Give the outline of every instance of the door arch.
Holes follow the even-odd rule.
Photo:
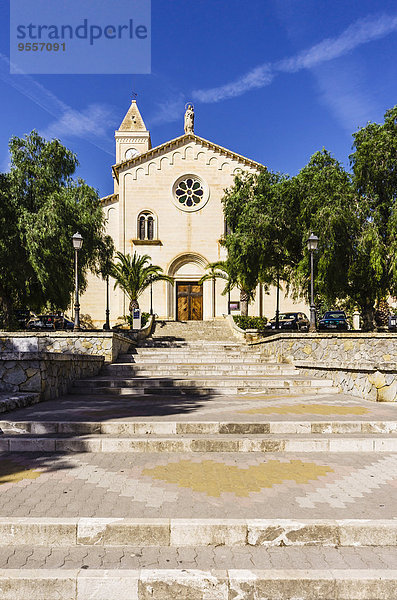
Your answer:
[[[173,259],[168,268],[167,274],[175,280],[175,286],[168,285],[167,306],[167,310],[168,318],[175,319],[187,320],[191,318],[195,320],[202,320],[205,314],[203,287],[198,285],[198,282],[205,273],[205,268],[209,262],[202,256],[195,253],[185,253],[179,255]],[[182,305],[184,305],[183,315],[178,314],[178,306],[183,309]]]

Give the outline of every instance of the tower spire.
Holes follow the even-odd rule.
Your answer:
[[[131,104],[119,128],[115,133],[116,141],[116,162],[119,163],[139,155],[149,150],[151,147],[150,133],[147,128],[138,107],[136,98],[137,94],[132,92]]]

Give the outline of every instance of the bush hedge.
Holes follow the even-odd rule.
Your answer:
[[[250,316],[236,315],[233,317],[237,326],[244,330],[251,329],[256,329],[261,330],[265,329],[267,322],[267,317],[258,317]]]

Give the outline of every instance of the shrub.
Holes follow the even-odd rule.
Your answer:
[[[235,322],[240,328],[244,330],[251,329],[256,329],[261,330],[265,329],[267,322],[267,317],[258,317],[250,316],[236,315],[233,317]]]

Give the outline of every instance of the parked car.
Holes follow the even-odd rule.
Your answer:
[[[36,316],[29,320],[27,327],[30,330],[73,330],[74,324],[71,320],[64,316],[55,314],[50,314],[48,315],[44,315]]]
[[[319,322],[318,325],[318,330],[348,330],[349,326],[346,314],[344,311],[327,311]]]
[[[279,318],[279,325],[280,329],[304,331],[308,331],[310,323],[307,317],[304,313],[298,312],[289,312],[287,313],[280,313]],[[269,327],[272,329],[276,329],[276,318],[274,318],[269,321]]]
[[[15,309],[14,312],[14,317],[20,328],[26,328],[26,326],[31,317],[31,314],[29,309]]]

